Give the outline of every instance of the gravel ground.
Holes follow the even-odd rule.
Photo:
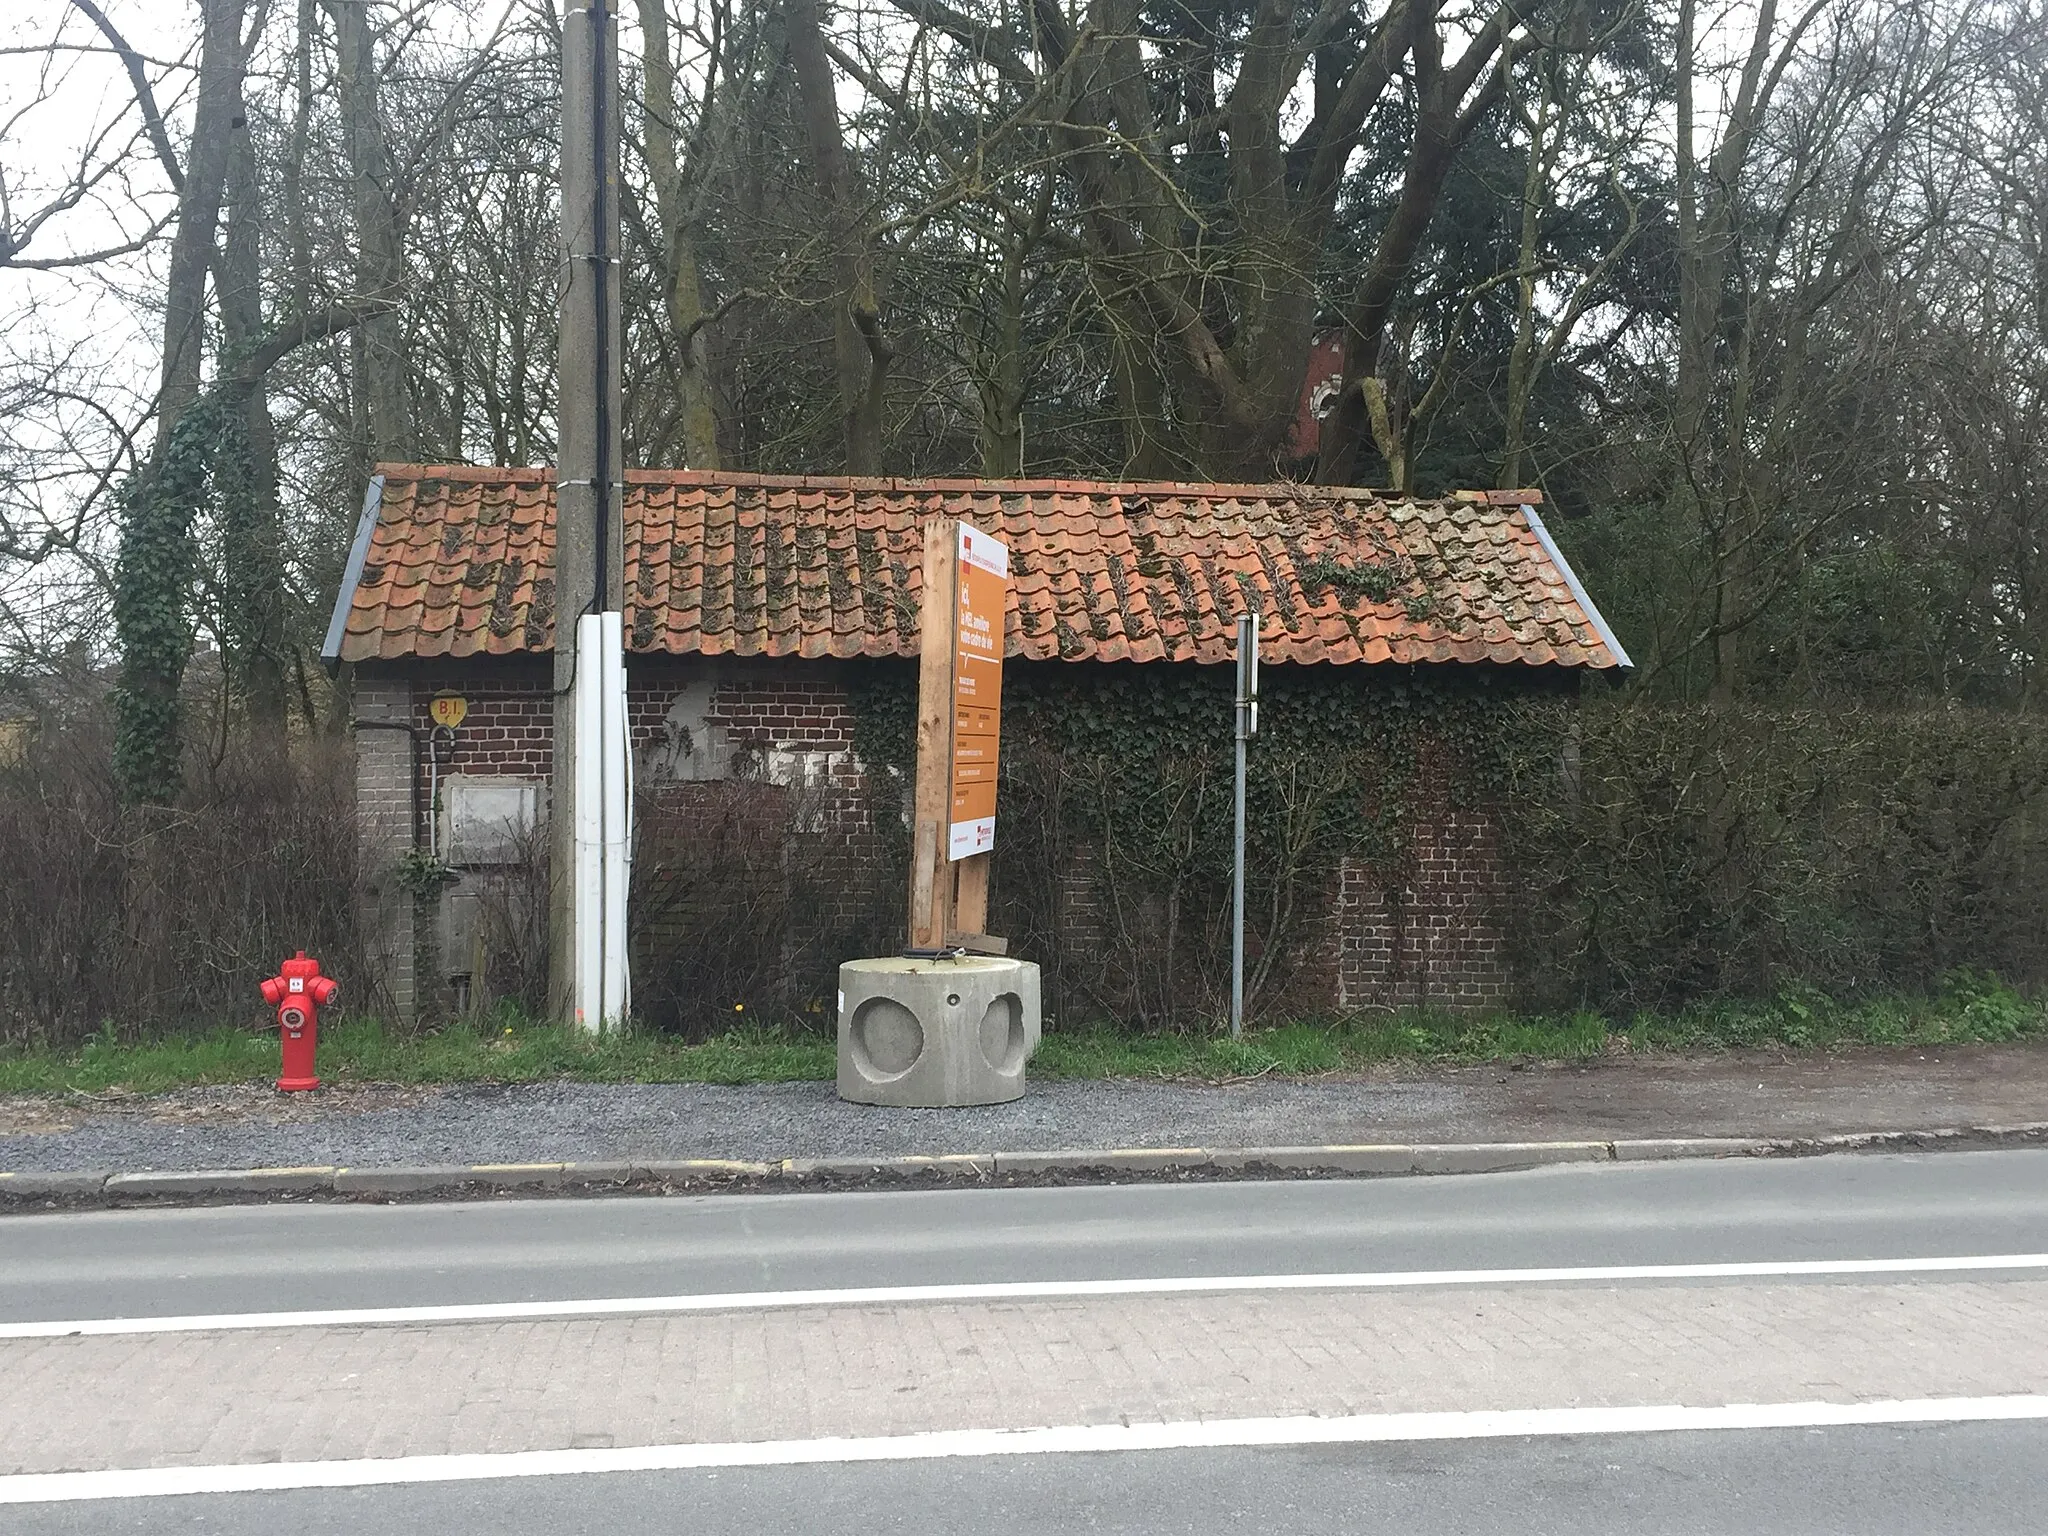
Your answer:
[[[1791,1136],[2048,1122],[2048,1046],[1798,1054],[1750,1053],[1448,1069],[1368,1079],[1258,1080],[1220,1084],[1128,1080],[1043,1082],[1014,1104],[973,1109],[905,1110],[843,1104],[828,1082],[749,1086],[548,1084],[446,1088],[344,1087],[285,1098],[262,1086],[198,1089],[167,1094],[0,1098],[0,1170],[187,1169],[301,1165],[354,1166],[701,1157],[747,1158],[1121,1147],[1215,1147],[1720,1135]]]

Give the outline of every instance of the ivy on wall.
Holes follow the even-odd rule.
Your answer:
[[[1157,1028],[1179,1028],[1213,1017],[1226,988],[1233,819],[1233,668],[1165,665],[1026,663],[1006,667],[1001,790],[994,890],[997,929],[1043,966],[1051,1011],[1104,1015]],[[1504,669],[1461,667],[1268,667],[1262,678],[1261,730],[1247,754],[1248,989],[1252,1007],[1286,1008],[1295,975],[1311,963],[1335,877],[1345,859],[1369,864],[1395,897],[1405,883],[1411,829],[1418,807],[1465,808],[1499,799],[1538,716],[1505,705],[1571,686]],[[851,681],[856,751],[868,770],[877,822],[904,868],[908,864],[901,800],[915,767],[916,666],[879,661],[858,669]]]
[[[849,665],[846,684],[853,719],[852,742],[855,755],[863,766],[870,805],[878,832],[891,844],[907,872],[909,830],[904,818],[915,769],[918,676],[916,663],[897,660],[857,661]]]

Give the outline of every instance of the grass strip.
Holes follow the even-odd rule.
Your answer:
[[[1635,1051],[1706,1052],[1736,1048],[1813,1049],[2009,1042],[2048,1037],[2048,1007],[1988,978],[1961,975],[1935,996],[1841,1001],[1794,990],[1762,1003],[1719,1003],[1612,1019],[1590,1011],[1564,1016],[1473,1016],[1420,1010],[1304,1020],[1253,1029],[1235,1043],[1220,1033],[1141,1034],[1098,1026],[1049,1032],[1032,1064],[1033,1076],[1046,1079],[1165,1078],[1212,1081],[1264,1075],[1307,1076],[1365,1071],[1383,1065],[1578,1058]],[[753,1024],[693,1043],[649,1032],[596,1037],[503,1013],[489,1022],[400,1031],[371,1018],[343,1018],[322,1029],[318,1070],[329,1083],[459,1084],[545,1081],[750,1083],[829,1080],[835,1072],[835,1042],[814,1024]],[[278,1049],[273,1031],[219,1027],[149,1040],[124,1041],[109,1030],[73,1050],[0,1048],[0,1094],[157,1093],[180,1087],[257,1082],[276,1073]]]

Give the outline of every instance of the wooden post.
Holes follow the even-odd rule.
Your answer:
[[[1002,955],[1007,944],[986,934],[991,853],[965,851],[978,843],[985,851],[993,834],[995,761],[999,731],[1000,679],[1006,553],[999,543],[950,517],[930,520],[925,531],[917,753],[908,924],[911,949],[961,948]],[[963,573],[963,543],[971,548],[971,570]]]
[[[918,722],[908,926],[910,948],[939,949],[954,928],[954,869],[947,856],[947,830],[950,818],[955,672],[954,606],[957,601],[957,523],[949,517],[932,518],[925,526]]]
[[[955,863],[955,900],[948,940],[979,949],[988,947],[987,910],[991,853],[970,856]]]

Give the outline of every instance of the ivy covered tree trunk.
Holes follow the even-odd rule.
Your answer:
[[[216,236],[232,142],[242,128],[242,77],[246,62],[241,31],[247,0],[204,0],[197,98],[191,136],[182,168],[165,166],[180,181],[177,217],[164,293],[164,336],[155,458],[162,460],[181,416],[199,398],[207,332],[205,303],[208,277],[217,257]]]
[[[165,319],[157,437],[151,460],[128,484],[116,571],[115,620],[122,661],[116,695],[115,773],[125,799],[140,803],[167,803],[177,795],[181,782],[179,696],[193,643],[190,597],[198,563],[193,524],[206,487],[217,418],[200,385],[207,329],[206,280],[218,263],[217,232],[232,147],[238,136],[246,137],[242,93],[246,0],[206,0],[201,7],[201,49],[192,132],[182,169],[166,164],[178,182],[179,202],[165,291]]]
[[[184,411],[152,465],[131,480],[125,496],[125,517],[116,574],[114,617],[122,667],[114,697],[116,716],[115,772],[124,799],[132,803],[167,804],[176,798],[182,782],[180,692],[194,643],[190,599],[198,563],[193,524],[206,489],[219,413],[211,396],[202,396]]]

